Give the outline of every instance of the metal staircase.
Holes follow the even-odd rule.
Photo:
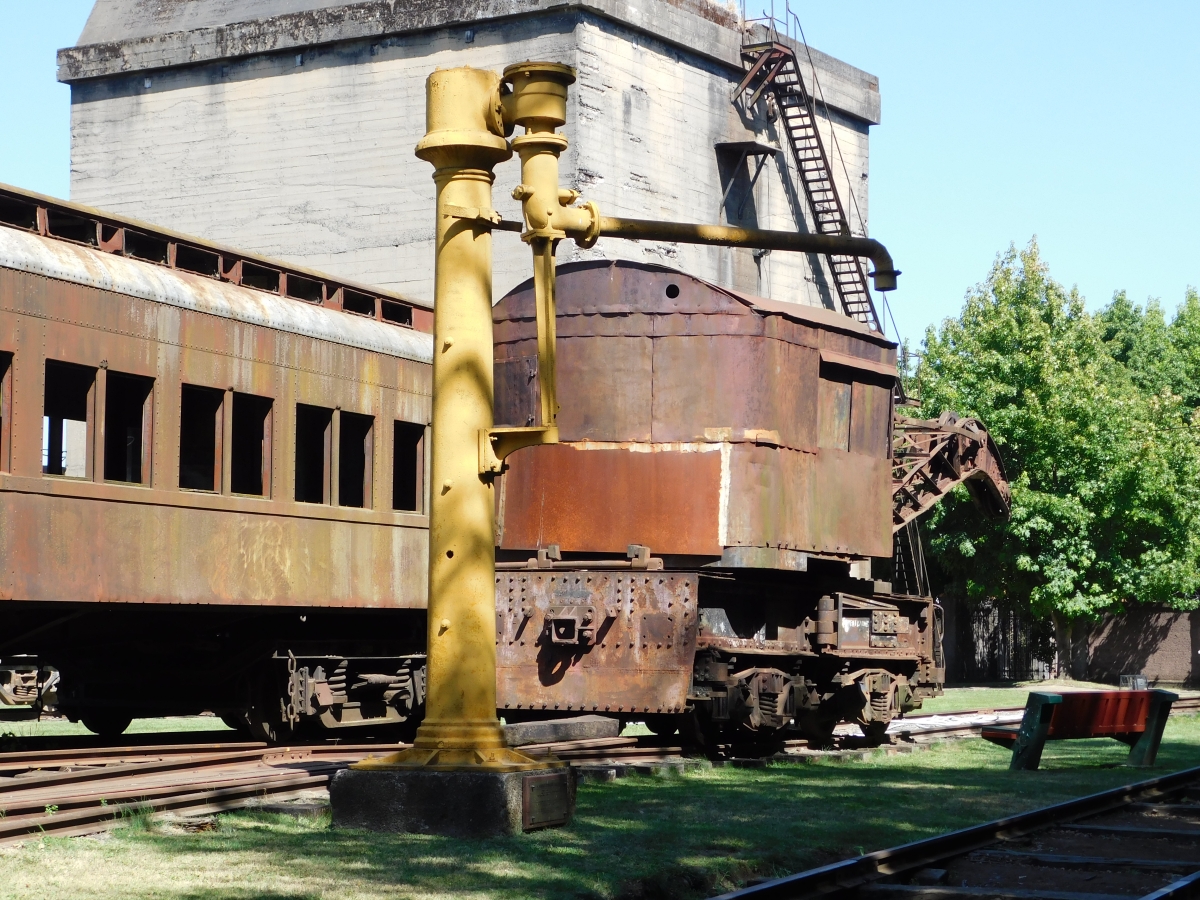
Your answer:
[[[818,233],[850,235],[849,223],[833,180],[831,166],[817,126],[813,99],[803,82],[795,52],[788,45],[775,41],[743,45],[742,56],[749,69],[733,93],[733,101],[747,97],[744,109],[750,109],[765,95],[774,101],[794,154],[802,183]],[[826,255],[835,285],[844,312],[877,332],[882,330],[868,287],[862,262],[858,257]]]

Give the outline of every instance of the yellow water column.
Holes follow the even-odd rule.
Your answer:
[[[532,784],[543,808],[574,805],[570,773],[558,761],[534,760],[507,747],[496,709],[496,641],[493,480],[505,455],[522,446],[557,441],[553,371],[554,314],[553,295],[554,247],[578,223],[555,218],[576,196],[559,192],[557,158],[567,140],[553,130],[565,121],[566,89],[575,77],[569,66],[532,62],[505,70],[505,95],[495,72],[466,68],[436,71],[427,81],[427,133],[415,149],[418,157],[433,164],[437,196],[426,715],[411,749],[358,764],[332,787],[335,823],[391,830],[478,834],[513,831],[530,802]],[[530,132],[513,140],[523,162],[523,182],[514,193],[527,209],[525,239],[534,250],[542,382],[542,424],[525,428],[493,428],[492,227],[500,221],[492,207],[493,167],[513,155],[505,136],[519,123]],[[599,216],[575,209],[592,229]]]

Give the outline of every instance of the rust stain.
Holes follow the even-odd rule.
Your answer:
[[[707,555],[720,555],[719,514],[721,487],[721,455],[716,446],[703,452],[632,452],[629,448],[581,449],[571,445],[551,445],[523,449],[509,457],[510,469],[505,475],[502,549],[540,548],[553,543],[578,551],[624,553],[630,544],[648,545],[656,553]]]

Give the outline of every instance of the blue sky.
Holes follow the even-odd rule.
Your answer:
[[[995,256],[1012,242],[1023,246],[1035,233],[1055,278],[1080,289],[1094,309],[1123,287],[1139,303],[1156,296],[1172,310],[1190,285],[1200,285],[1200,151],[1200,56],[1194,45],[1200,30],[1200,3],[1162,2],[1135,6],[1106,2],[900,3],[895,0],[844,0],[838,3],[793,3],[812,45],[880,77],[884,121],[871,132],[870,233],[886,243],[904,274],[891,302],[901,333],[917,340],[927,324],[959,311],[965,291],[985,277]],[[69,90],[55,81],[54,50],[75,42],[91,7],[91,0],[0,0],[0,122],[0,180],[62,197],[69,189]]]

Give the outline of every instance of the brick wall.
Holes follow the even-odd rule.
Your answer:
[[[1088,679],[1116,683],[1122,674],[1145,674],[1152,684],[1200,684],[1200,612],[1181,612],[1165,610],[1133,609],[1120,616],[1107,619],[1091,628],[1088,640]]]

